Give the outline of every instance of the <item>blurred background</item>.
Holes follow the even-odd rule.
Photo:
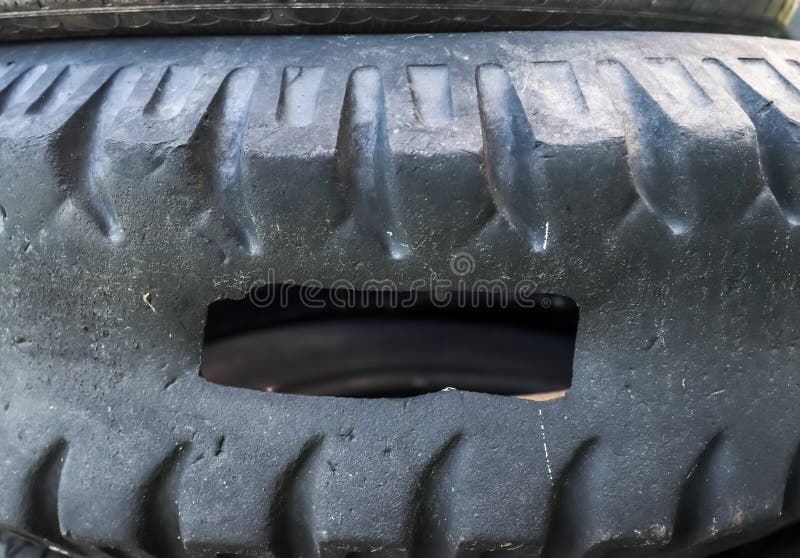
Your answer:
[[[790,37],[794,39],[800,39],[800,11],[795,16],[790,26]]]

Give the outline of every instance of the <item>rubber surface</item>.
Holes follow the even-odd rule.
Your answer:
[[[3,46],[0,102],[2,241],[0,245],[0,524],[59,543],[121,555],[146,551],[155,555],[392,556],[702,556],[800,520],[800,432],[797,271],[800,212],[797,123],[800,118],[800,44],[778,40],[719,36],[619,33],[505,33],[470,35],[81,41]],[[564,399],[543,403],[452,390],[411,399],[364,400],[268,394],[213,385],[198,376],[204,315],[211,300],[243,297],[254,280],[392,280],[404,287],[435,272],[440,278],[534,282],[537,291],[568,295],[581,305],[572,387]],[[451,264],[454,253],[474,259],[471,275]]]
[[[331,2],[242,0],[238,2],[211,0],[0,0],[0,38],[37,38],[61,36],[139,34],[258,33],[411,32],[529,29],[648,29],[682,31],[721,31],[781,36],[797,5],[797,0],[469,0],[419,0],[415,2],[404,0],[336,0]]]
[[[0,532],[0,555],[4,558],[58,558],[64,555],[57,552],[50,551],[38,544],[6,532]]]

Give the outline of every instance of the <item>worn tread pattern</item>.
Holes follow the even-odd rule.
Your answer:
[[[800,269],[796,141],[800,45],[779,40],[691,35],[513,33],[484,35],[82,41],[0,47],[0,208],[0,339],[0,524],[78,553],[119,556],[273,555],[277,557],[430,556],[557,557],[687,555],[717,552],[798,519],[799,384],[797,380],[795,269]],[[566,398],[545,403],[453,391],[409,399],[357,400],[265,394],[211,385],[197,376],[204,309],[216,298],[242,296],[254,280],[392,280],[403,287],[432,273],[455,278],[450,257],[467,251],[474,260],[471,279],[535,282],[538,291],[568,294],[582,305],[573,386]]]

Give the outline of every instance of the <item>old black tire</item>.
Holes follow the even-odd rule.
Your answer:
[[[680,34],[519,32],[481,35],[131,39],[14,44],[0,47],[0,228],[0,525],[81,552],[167,556],[484,556],[705,555],[800,521],[800,377],[798,373],[800,190],[798,43],[772,39]],[[210,384],[198,375],[204,316],[210,301],[244,296],[253,281],[390,279],[403,286],[432,272],[452,278],[451,257],[470,253],[474,279],[535,280],[540,291],[569,295],[581,305],[573,384],[565,398],[544,403],[453,390],[407,399],[350,399],[271,394]]]
[[[497,0],[459,2],[452,0],[439,0],[364,2],[360,0],[338,0],[322,3],[253,0],[233,3],[221,0],[201,0],[189,2],[182,0],[128,0],[113,2],[96,2],[81,0],[17,0],[0,2],[0,38],[37,38],[61,36],[141,34],[256,33],[411,32],[495,30],[512,29],[614,29],[730,32],[781,36],[797,4],[796,0],[671,0],[655,2],[651,0]]]

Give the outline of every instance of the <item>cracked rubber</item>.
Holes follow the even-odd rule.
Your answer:
[[[104,0],[0,0],[0,39],[21,39],[98,35],[232,33],[268,33],[441,32],[445,31],[603,29],[727,32],[781,36],[797,6],[797,0],[484,0],[419,0],[412,2],[405,0],[336,0],[325,2],[290,2],[286,0]]]
[[[800,196],[800,44],[773,39],[681,34],[519,32],[481,35],[123,39],[0,46],[0,228],[0,526],[86,554],[119,556],[466,557],[705,556],[800,521],[800,377],[798,371]],[[572,386],[565,398],[543,403],[453,390],[414,398],[361,400],[262,393],[210,384],[197,375],[206,305],[220,297],[243,298],[253,281],[390,279],[405,287],[434,273],[454,280],[451,255],[465,252],[476,261],[471,280],[534,281],[539,292],[568,295],[581,305]]]

